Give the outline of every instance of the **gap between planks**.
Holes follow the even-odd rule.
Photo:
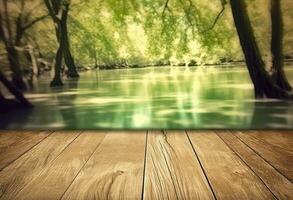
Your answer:
[[[28,151],[12,163],[5,168],[0,172],[0,199],[11,199],[15,198],[20,191],[35,178],[39,176],[45,166],[49,165],[52,162],[79,136],[79,132],[71,133],[59,132],[55,132]]]
[[[188,131],[188,134],[191,140],[193,146],[196,151],[206,173],[208,178],[218,200],[219,199],[275,199],[274,195],[240,158],[229,148],[215,132],[208,131],[202,132],[196,132]]]
[[[285,177],[276,170],[272,165],[267,162],[252,149],[235,135],[235,133],[231,132],[224,132],[222,131],[217,133],[217,134],[231,150],[235,152],[244,163],[260,178],[270,191],[274,194],[277,199],[293,199],[293,186],[291,182]]]
[[[0,134],[0,158],[1,156],[0,165],[0,171],[1,171],[12,163],[37,145],[49,136],[52,132],[42,131],[39,132],[27,131],[26,132],[14,131],[5,132],[1,131]]]
[[[161,187],[166,189],[167,197],[173,197],[190,199],[198,197],[209,199],[216,197],[218,199],[235,197],[241,199],[247,198],[250,192],[253,197],[261,199],[271,198],[288,199],[292,198],[292,183],[285,178],[247,145],[234,135],[229,141],[230,135],[221,134],[213,132],[168,132],[120,133],[106,133],[94,144],[87,146],[88,142],[94,142],[89,138],[82,142],[88,136],[79,134],[75,137],[71,138],[62,150],[57,148],[58,154],[54,156],[42,152],[42,147],[54,146],[57,142],[50,144],[45,140],[52,140],[51,136],[38,143],[2,170],[16,176],[17,182],[3,182],[3,174],[0,170],[0,195],[4,199],[13,199],[13,194],[24,199],[46,199],[44,195],[49,195],[50,199],[73,199],[76,195],[81,199],[85,199],[97,197],[104,198],[112,198],[133,197],[137,199],[158,199],[162,196],[158,193]],[[228,170],[221,166],[221,160],[211,168],[212,159],[218,159],[213,153],[213,145],[208,145],[211,140],[221,152],[219,154],[223,161],[232,164],[227,166]],[[278,178],[276,182],[262,174],[262,167],[272,171],[272,175]],[[78,147],[84,146],[88,148],[85,154],[79,154]],[[234,186],[226,188],[222,181],[228,177],[225,182],[229,187],[230,180],[234,180]],[[238,182],[243,180],[247,187],[243,191]],[[76,154],[80,159],[77,165],[72,165]],[[37,167],[34,172],[30,171],[28,165]],[[35,155],[43,155],[40,161],[36,160]],[[12,169],[16,169],[24,174],[17,175]],[[112,184],[106,180],[110,177],[114,178]],[[109,162],[104,154],[112,155]],[[227,156],[232,158],[233,162],[225,159]],[[256,187],[256,191],[251,188],[249,183]],[[96,175],[97,170],[105,174]],[[226,178],[219,169],[223,169]],[[126,187],[135,187],[131,191]],[[113,150],[120,155],[113,155]],[[232,166],[235,162],[237,170]],[[20,170],[20,166],[28,167]],[[130,150],[136,150],[132,155]],[[166,170],[156,170],[162,167]],[[102,183],[106,187],[99,187]],[[33,179],[28,181],[27,176]],[[149,180],[158,180],[153,183]],[[160,176],[160,180],[154,179]],[[59,135],[55,132],[54,137]],[[130,165],[124,163],[135,163]],[[57,150],[51,147],[52,151]],[[279,145],[277,141],[274,145]],[[18,189],[12,187],[16,185]],[[79,185],[84,186],[79,189]],[[127,158],[131,155],[132,159]],[[117,186],[118,189],[112,188]],[[186,185],[186,181],[190,183]]]

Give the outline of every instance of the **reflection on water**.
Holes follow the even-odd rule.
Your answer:
[[[199,68],[171,68],[163,67],[159,68],[131,69],[91,72],[84,73],[79,81],[74,80],[66,81],[63,89],[52,89],[48,88],[49,79],[40,81],[36,87],[36,91],[26,95],[36,106],[32,111],[19,111],[1,116],[0,128],[5,129],[85,129],[108,128],[122,128],[129,129],[146,128],[175,129],[186,128],[198,129],[215,128],[219,129],[224,128],[236,129],[259,128],[293,129],[293,108],[291,102],[273,100],[267,101],[254,101],[253,89],[246,69],[242,67],[234,68],[215,68],[211,67]],[[293,82],[293,69],[287,69],[287,75]]]

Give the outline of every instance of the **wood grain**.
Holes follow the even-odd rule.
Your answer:
[[[0,199],[14,199],[21,190],[31,181],[38,176],[42,169],[51,163],[80,133],[70,133],[56,132],[48,137],[40,143],[0,172]]]
[[[292,199],[292,182],[290,176],[292,169],[292,150],[293,138],[292,131],[283,132],[267,131],[226,132],[187,132],[150,132],[147,137],[146,132],[117,132],[101,133],[87,132],[80,134],[80,132],[33,132],[29,131],[19,132],[0,132],[0,162],[6,163],[0,173],[0,199],[85,199],[214,199],[274,199]]]
[[[19,141],[23,139],[27,133],[30,133],[30,131],[0,131],[0,152],[1,152],[14,143]]]
[[[108,133],[107,135],[89,160],[79,174],[65,194],[62,199],[136,199],[140,199],[142,194],[143,173],[146,136],[146,132],[135,133],[129,132],[114,132],[112,133]]]
[[[229,149],[225,144],[215,133],[209,132],[203,132],[199,133],[195,132],[188,132],[188,134],[204,168],[206,172],[208,178],[218,200],[219,199],[274,199],[273,194],[269,190],[255,174],[248,168],[246,164],[242,162],[236,154]]]
[[[87,161],[104,138],[106,134],[101,132],[84,132],[58,156],[58,158],[53,161],[51,165],[47,165],[37,177],[31,181],[20,191],[16,197],[16,199],[34,199],[38,200],[41,199],[43,200],[60,199],[72,182],[78,173]]]
[[[293,155],[292,146],[288,145],[288,144],[292,144],[292,135],[290,134],[278,133],[267,135],[265,133],[261,134],[258,132],[251,131],[249,132],[242,132],[238,131],[235,135],[250,147],[275,168],[292,182],[293,180]],[[287,140],[287,145],[284,145],[285,141]],[[279,137],[279,139],[275,138]]]
[[[172,132],[168,133],[158,132],[152,132],[148,134],[147,152],[146,169],[144,189],[144,199],[150,200],[157,199],[213,199],[213,195],[210,189],[207,181],[187,137],[184,131],[179,132]]]
[[[277,146],[279,147],[287,150],[293,152],[293,139],[291,139],[293,135],[293,131],[280,131],[282,132],[274,131],[258,131],[256,132],[249,132],[249,134],[253,135],[253,136],[263,140],[270,144],[270,145]]]
[[[231,149],[236,152],[239,157],[261,178],[266,185],[275,195],[279,199],[293,199],[293,185],[290,181],[277,171],[263,159],[252,150],[248,147],[236,137],[233,133],[229,132],[222,132],[218,134]]]
[[[18,132],[1,132],[0,137],[0,142],[0,171],[27,151],[37,144],[50,135],[50,132],[22,132],[16,131]]]

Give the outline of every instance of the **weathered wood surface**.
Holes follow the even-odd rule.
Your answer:
[[[251,149],[249,148],[232,133],[222,132],[218,134],[223,140],[241,159],[255,172],[271,191],[275,194],[278,199],[293,199],[293,184],[285,177],[277,171],[268,163],[264,159],[258,155]],[[262,135],[262,138],[268,136]],[[280,139],[274,138],[278,141]]]
[[[63,194],[85,164],[105,137],[104,133],[97,134],[93,132],[84,132],[75,139],[70,146],[67,147],[50,165],[46,165],[42,170],[42,171],[36,178],[31,181],[20,191],[16,197],[16,199],[29,199],[41,200],[60,199]]]
[[[293,161],[292,138],[293,132],[281,132],[277,136],[271,132],[266,133],[262,133],[254,131],[248,132],[236,132],[236,136],[265,160],[273,166],[277,170],[286,177],[292,182],[293,180],[293,169],[292,165]],[[291,163],[291,167],[288,166],[289,163]],[[268,136],[265,135],[268,134]]]
[[[78,135],[77,133],[63,133],[57,132],[51,135],[29,151],[0,172],[0,199],[14,199],[21,190],[31,181],[38,176],[45,166],[50,164]]]
[[[188,134],[202,164],[210,181],[211,185],[214,190],[215,194],[218,199],[274,199],[273,195],[270,191],[263,183],[249,168],[246,164],[242,162],[239,158],[215,133],[209,132],[202,133],[194,132],[189,132]]]
[[[2,132],[0,134],[0,176],[0,199],[85,199],[214,199],[292,199],[292,170],[293,162],[292,158],[293,138],[292,132],[258,131],[240,132],[215,132],[169,131],[114,132],[97,131],[93,132],[72,131],[68,132]]]
[[[0,152],[1,152],[10,146],[14,143],[15,143],[22,140],[29,135],[30,135],[30,131],[22,131],[24,132],[16,131],[0,131]]]
[[[213,195],[205,176],[195,155],[188,139],[184,131],[179,132],[174,132],[170,133],[166,132],[152,132],[148,134],[146,169],[144,189],[144,199],[150,200],[157,199],[213,199]]]
[[[142,193],[142,189],[144,165],[144,160],[146,140],[146,132],[137,133],[119,132],[115,133],[108,133],[90,159],[86,164],[72,184],[66,192],[62,199],[114,199],[139,199]]]
[[[9,132],[5,132],[1,131],[0,134],[0,170],[1,170],[11,163],[23,154],[29,150],[40,142],[44,139],[49,136],[50,132],[31,132],[29,131],[25,132],[13,131]]]

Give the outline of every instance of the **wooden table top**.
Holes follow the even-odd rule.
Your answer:
[[[248,199],[293,199],[293,131],[186,131],[182,131],[135,131],[131,132],[123,131],[114,132],[100,131],[79,131],[55,132],[45,131],[41,132],[33,131],[0,131],[0,199],[108,199]]]

